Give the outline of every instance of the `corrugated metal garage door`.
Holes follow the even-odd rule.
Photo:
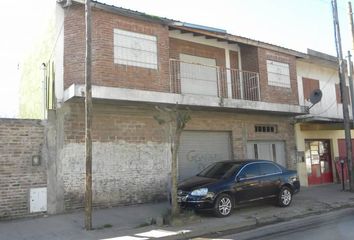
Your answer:
[[[181,144],[179,150],[178,157],[179,181],[195,175],[211,163],[223,160],[228,160],[232,158],[230,136],[230,132],[222,132],[200,131],[183,131],[181,138]]]
[[[249,141],[247,144],[247,157],[250,159],[255,159],[270,160],[275,162],[285,167],[286,167],[285,150],[285,143],[282,141]]]

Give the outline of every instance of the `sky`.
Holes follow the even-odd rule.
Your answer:
[[[225,29],[228,33],[278,45],[303,52],[308,48],[336,56],[333,29],[333,20],[330,0],[220,0],[216,1],[206,0],[110,0],[101,0],[101,2],[164,17],[186,22]],[[47,22],[53,12],[56,0],[37,0],[33,1],[23,0],[14,0],[10,1],[3,1],[0,10],[0,29],[1,33],[0,42],[0,117],[16,117],[18,113],[19,99],[19,73],[21,68],[19,64],[46,29]],[[338,7],[344,56],[353,48],[348,15],[348,1],[338,0]]]
[[[10,1],[1,1],[0,14],[0,32],[1,30],[0,40],[0,117],[13,118],[18,115],[19,105],[19,94],[20,62],[26,56],[37,39],[42,35],[46,28],[47,24],[47,20],[53,12],[52,10],[55,2],[55,0],[37,0],[33,1],[19,0],[12,0]]]

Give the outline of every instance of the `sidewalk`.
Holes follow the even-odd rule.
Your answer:
[[[246,228],[251,228],[280,221],[284,221],[309,215],[322,213],[337,209],[354,207],[354,193],[342,192],[340,184],[330,184],[328,185],[318,186],[301,189],[300,193],[295,195],[291,206],[287,208],[280,208],[270,204],[265,203],[255,204],[236,209],[230,217],[224,218],[216,218],[209,214],[205,214],[188,218],[175,227],[161,226],[154,225],[143,227],[149,219],[159,217],[164,213],[168,207],[168,203],[147,204],[125,207],[121,207],[99,210],[95,210],[93,216],[93,225],[96,230],[87,232],[83,228],[83,212],[36,218],[0,222],[0,240],[14,240],[31,239],[35,240],[54,239],[113,239],[117,240],[126,239],[147,239],[159,236],[163,236],[169,239],[176,239],[189,238],[202,235],[229,230],[237,231]]]

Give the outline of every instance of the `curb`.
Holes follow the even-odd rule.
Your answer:
[[[160,238],[158,239],[171,240],[177,240],[188,239],[210,235],[219,235],[222,233],[227,232],[231,230],[236,231],[240,231],[238,232],[245,231],[251,229],[252,229],[257,226],[257,221],[255,219],[244,221],[236,225],[228,225],[215,227],[212,229],[196,229],[191,232],[174,235],[166,237]]]
[[[354,208],[354,203],[349,203],[344,205],[333,205],[327,209],[323,209],[293,216],[289,217],[280,217],[274,216],[270,218],[264,219],[256,219],[256,218],[249,220],[243,221],[235,226],[235,224],[231,224],[222,226],[216,226],[211,229],[195,229],[191,232],[160,238],[166,240],[178,240],[195,238],[200,237],[219,237],[225,235],[237,233],[253,229],[260,227],[277,223],[286,222],[291,220],[305,218],[310,216],[319,215],[343,209]]]

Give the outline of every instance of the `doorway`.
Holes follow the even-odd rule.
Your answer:
[[[330,140],[305,140],[305,155],[308,180],[309,185],[329,183],[333,182],[332,165],[331,153],[330,148]]]
[[[250,159],[260,159],[273,161],[283,166],[283,167],[287,167],[286,161],[285,150],[285,142],[283,141],[248,141],[247,144],[247,158]]]

